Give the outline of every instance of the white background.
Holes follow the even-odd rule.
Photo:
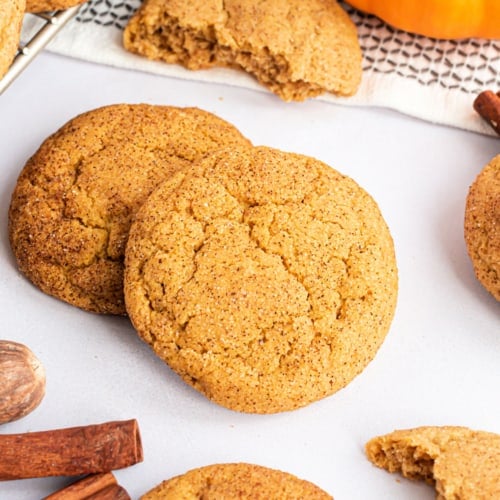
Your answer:
[[[434,499],[433,487],[412,482],[373,467],[364,455],[363,446],[369,438],[397,429],[428,425],[460,425],[500,433],[500,304],[476,282],[463,240],[463,213],[468,187],[484,165],[500,151],[499,139],[423,122],[383,109],[336,105],[312,100],[304,103],[284,103],[270,93],[221,85],[184,81],[90,64],[43,52],[0,98],[0,337],[27,344],[47,368],[47,394],[39,407],[29,416],[1,427],[0,433],[17,433],[137,418],[141,429],[145,461],[115,474],[134,499],[167,478],[201,465],[243,461],[285,470],[317,484],[339,500]],[[400,277],[400,291],[396,315],[388,337],[372,363],[348,387],[326,399],[294,412],[266,416],[241,414],[219,407],[188,387],[139,340],[127,319],[93,315],[45,295],[18,273],[7,238],[7,213],[12,189],[25,162],[45,138],[77,114],[106,104],[141,102],[205,108],[236,125],[252,142],[316,157],[353,178],[376,198],[394,237]],[[0,483],[1,500],[41,498],[68,483],[68,479],[54,478]]]

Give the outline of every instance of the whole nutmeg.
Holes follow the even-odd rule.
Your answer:
[[[45,386],[46,380],[44,367],[28,347],[22,344],[5,340],[0,340],[0,424],[19,419],[32,411],[39,405],[45,394]]]

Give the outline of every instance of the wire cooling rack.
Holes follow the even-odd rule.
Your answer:
[[[5,91],[16,78],[36,56],[63,27],[67,22],[75,16],[81,6],[78,5],[67,9],[52,12],[38,13],[26,13],[23,25],[23,32],[21,36],[21,41],[16,55],[8,71],[0,81],[0,94]],[[29,24],[28,34],[24,32],[27,24]]]

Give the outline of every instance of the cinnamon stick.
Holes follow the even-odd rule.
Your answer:
[[[90,475],[63,488],[44,498],[43,500],[130,500],[130,497],[124,488],[118,484],[114,475],[111,472],[98,474]]]
[[[475,99],[473,103],[473,107],[480,116],[489,123],[489,124],[500,136],[500,92],[496,93],[490,90],[487,90],[480,93]]]
[[[124,488],[119,485],[113,485],[115,486],[110,486],[86,498],[81,500],[130,500],[130,497]],[[81,499],[73,499],[75,500],[79,500]]]
[[[20,434],[0,435],[0,480],[7,480],[54,476],[70,476],[106,472],[132,465],[143,460],[142,448],[137,420],[107,422],[100,424]]]

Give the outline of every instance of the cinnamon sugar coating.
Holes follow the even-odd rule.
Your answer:
[[[129,315],[140,336],[189,384],[217,403],[234,410],[255,413],[271,413],[295,409],[334,393],[350,382],[372,359],[386,336],[395,308],[397,292],[397,272],[392,238],[374,200],[352,180],[315,159],[264,147],[215,152],[208,156],[192,169],[181,172],[159,187],[144,204],[132,225],[126,253],[125,296]]]
[[[315,485],[288,473],[266,467],[243,463],[235,463],[231,464],[215,464],[191,470],[184,474],[165,481],[141,497],[141,500],[176,500],[181,498],[185,500],[270,500],[294,500],[298,499],[311,500],[333,500],[331,496]]]
[[[451,426],[434,427],[430,426],[404,430],[398,430],[386,435],[375,437],[366,444],[366,454],[374,464],[391,472],[399,472],[409,479],[423,480],[435,486],[438,500],[475,500],[500,498],[500,435],[488,432],[471,430],[465,427]]]
[[[123,291],[123,259],[130,223],[135,213],[153,189],[176,171],[190,165],[211,150],[230,145],[238,147],[249,143],[235,127],[212,114],[195,108],[180,108],[139,104],[119,104],[92,110],[73,119],[45,141],[22,170],[13,193],[9,215],[10,242],[20,270],[41,290],[78,307],[98,313],[125,314]]]

